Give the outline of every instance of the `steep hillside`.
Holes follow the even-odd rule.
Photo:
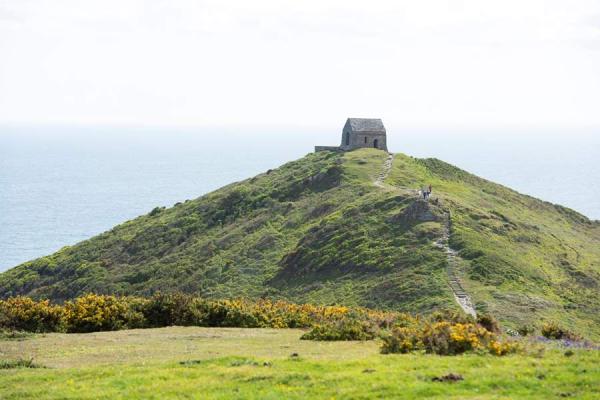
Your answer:
[[[318,152],[255,177],[167,209],[157,208],[146,215],[119,225],[110,231],[45,257],[20,265],[0,275],[0,297],[20,294],[63,300],[87,292],[147,295],[156,291],[182,290],[210,297],[280,297],[298,302],[339,303],[415,311],[460,307],[454,297],[464,290],[477,310],[493,313],[510,327],[537,321],[541,318],[558,320],[593,337],[600,336],[600,225],[571,210],[525,196],[434,159],[416,159],[397,153],[391,161],[383,151],[366,149],[345,153]],[[434,197],[428,202],[420,201],[415,189],[432,183]]]

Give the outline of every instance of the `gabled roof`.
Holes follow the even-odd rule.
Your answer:
[[[345,124],[349,124],[353,132],[385,132],[385,128],[383,124],[381,119],[356,118],[348,118],[347,123]]]

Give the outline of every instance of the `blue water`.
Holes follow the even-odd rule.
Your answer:
[[[338,129],[285,128],[275,129],[176,129],[0,127],[0,271],[36,257],[47,254],[102,232],[121,222],[146,213],[158,205],[170,206],[176,202],[196,197],[229,183],[249,177],[311,152],[314,145],[334,145],[339,141]],[[527,132],[459,132],[393,130],[388,127],[388,146],[390,150],[420,157],[437,157],[484,177],[511,187],[521,192],[570,207],[594,219],[600,218],[600,132],[583,132],[578,134]]]

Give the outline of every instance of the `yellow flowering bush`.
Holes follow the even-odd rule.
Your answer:
[[[487,351],[492,354],[500,356],[517,351],[519,347],[516,343],[502,341],[496,333],[490,331],[478,324],[470,322],[460,322],[441,320],[437,314],[427,321],[415,320],[412,325],[393,328],[389,334],[382,336],[381,353],[406,353],[416,350],[423,350],[428,353],[444,355],[454,355],[472,351]]]
[[[39,301],[35,301],[30,298],[21,296],[17,296],[4,300],[0,300],[0,328],[15,330],[22,330],[32,332],[46,332],[61,331],[63,327],[64,308],[56,305],[51,305],[48,300]]]
[[[496,340],[491,340],[488,345],[488,349],[490,353],[494,355],[501,356],[519,351],[521,347],[517,343],[513,342],[503,342]]]
[[[421,350],[431,353],[450,355],[473,351],[486,351],[495,355],[504,355],[517,350],[517,344],[501,341],[495,332],[491,332],[471,318],[456,314],[435,313],[426,319],[401,313],[380,311],[358,307],[324,306],[291,303],[284,301],[236,299],[222,300],[210,300],[179,293],[158,293],[148,298],[88,294],[67,302],[63,305],[52,305],[48,300],[36,301],[26,297],[14,297],[0,302],[0,329],[21,330],[35,332],[65,331],[70,332],[87,332],[146,327],[161,327],[173,325],[204,326],[292,328],[313,328],[301,338],[312,340],[368,340],[380,336],[382,340],[381,353],[404,353]]]
[[[391,332],[391,333],[382,337],[381,353],[385,354],[394,353],[409,353],[422,347],[421,335],[419,330],[411,327],[396,327]]]
[[[467,351],[478,350],[486,347],[492,338],[493,334],[484,328],[472,323],[459,323],[453,324],[446,321],[432,323],[426,326],[423,331],[422,338],[423,345],[426,352],[451,355],[463,353]]]
[[[127,298],[120,298],[113,296],[88,294],[65,303],[64,308],[64,314],[66,327],[68,332],[90,332],[122,329],[128,327],[135,327],[143,317],[132,310]]]
[[[245,299],[210,300],[179,293],[157,293],[149,298],[131,297],[119,297],[106,295],[88,294],[67,302],[63,305],[51,305],[49,301],[36,301],[26,297],[16,297],[0,302],[0,328],[15,329],[31,331],[51,331],[86,332],[144,327],[160,327],[174,325],[288,328],[311,328],[317,325],[334,329],[361,326],[364,331],[386,328],[411,318],[405,314],[372,310],[358,307],[332,306],[322,306],[307,304],[295,304],[280,300],[276,301],[262,299],[254,301]]]

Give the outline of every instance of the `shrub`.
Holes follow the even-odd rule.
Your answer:
[[[430,321],[416,325],[401,327],[396,327],[388,334],[382,337],[381,353],[385,354],[392,353],[406,353],[417,350],[424,350],[428,353],[443,355],[455,355],[470,351],[488,351],[492,354],[500,356],[519,350],[517,343],[500,341],[495,333],[491,332],[482,326],[472,323],[455,323],[448,321]]]
[[[517,330],[518,334],[522,336],[527,336],[533,334],[535,331],[535,327],[531,325],[522,325],[517,328]]]
[[[473,323],[476,321],[470,316],[465,314],[450,310],[442,310],[440,311],[436,311],[431,314],[428,319],[433,322],[444,322],[457,323],[466,324]]]
[[[560,326],[554,322],[546,322],[542,327],[541,332],[543,336],[549,339],[554,339],[561,340],[559,339],[576,340],[581,340],[582,338],[577,334]]]
[[[382,336],[382,340],[381,353],[385,354],[394,353],[407,353],[422,348],[421,336],[419,331],[413,328],[403,327],[397,327],[392,330],[390,334]]]
[[[88,294],[67,302],[62,306],[52,305],[47,301],[36,301],[23,297],[16,297],[0,302],[0,329],[40,332],[47,331],[90,332],[145,327],[161,327],[173,325],[228,327],[312,328],[301,339],[316,340],[369,340],[382,336],[382,353],[405,353],[418,350],[439,354],[458,354],[468,351],[487,349],[492,354],[503,355],[515,350],[516,345],[499,341],[496,335],[497,323],[492,317],[481,317],[478,325],[471,317],[452,312],[438,312],[425,319],[401,313],[380,311],[357,307],[351,308],[343,306],[319,306],[307,304],[294,304],[283,301],[234,299],[230,300],[210,300],[179,293],[158,293],[147,299],[138,297],[122,297]],[[561,337],[571,337],[562,332]]]
[[[145,302],[141,307],[141,311],[144,317],[146,326],[153,327],[162,327],[176,325],[193,325],[195,321],[194,315],[189,313],[191,300],[191,296],[178,293],[156,293]]]
[[[66,328],[68,332],[87,332],[116,330],[129,327],[132,321],[138,321],[142,316],[137,314],[131,310],[127,298],[118,298],[114,296],[87,294],[76,299],[65,303],[64,307]]]
[[[18,296],[4,300],[0,300],[0,327],[11,330],[20,330],[32,332],[49,332],[62,331],[63,325],[64,310],[61,306],[50,305],[49,301],[47,300],[37,302],[27,297]]]
[[[312,330],[302,335],[301,340],[308,340],[331,341],[352,340],[372,340],[376,335],[376,328],[368,321],[363,321],[355,319],[343,319],[329,323],[316,325]]]
[[[33,362],[33,359],[17,359],[15,360],[0,360],[0,369],[6,369],[27,368],[45,368],[40,365]]]
[[[119,297],[89,294],[67,302],[62,306],[52,305],[47,301],[37,302],[27,297],[17,297],[4,301],[0,301],[0,328],[10,330],[22,330],[30,332],[54,331],[85,332],[146,327],[160,327],[174,325],[256,327],[286,328],[290,327],[303,328],[347,318],[370,321],[374,326],[387,328],[396,321],[409,318],[402,314],[339,306],[318,306],[307,304],[300,305],[281,301],[274,302],[262,299],[255,301],[241,299],[229,300],[209,300],[179,293],[158,293],[147,299],[136,297]]]
[[[518,343],[514,342],[501,342],[492,338],[487,347],[490,353],[494,355],[501,356],[519,351],[521,348]]]
[[[201,325],[208,326],[240,327],[247,328],[251,328],[263,326],[270,326],[267,322],[261,323],[260,311],[251,304],[243,300],[221,300],[223,301],[204,302],[198,303],[198,315],[202,315]]]
[[[489,344],[492,334],[487,330],[474,324],[461,324],[463,323],[452,324],[446,321],[433,323],[427,326],[423,331],[422,338],[423,346],[426,352],[444,355],[451,355],[460,354],[468,351],[477,350],[484,348]]]
[[[499,323],[495,318],[489,315],[485,314],[484,314],[477,317],[477,323],[484,328],[490,332],[497,334],[499,334],[501,331]]]

